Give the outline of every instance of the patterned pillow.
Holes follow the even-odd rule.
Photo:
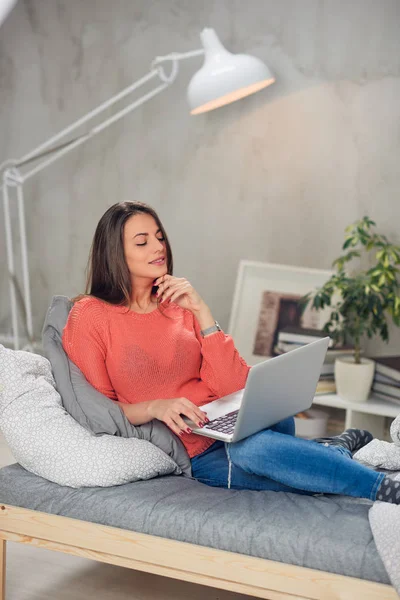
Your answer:
[[[16,460],[26,469],[55,483],[76,488],[94,486],[107,487],[180,471],[174,461],[156,446],[144,440],[107,435],[97,436],[80,425],[66,412],[56,389],[49,361],[40,355],[7,349],[0,344],[0,428]]]

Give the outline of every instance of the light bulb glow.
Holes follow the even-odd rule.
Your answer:
[[[205,104],[194,109],[190,113],[191,115],[195,115],[210,111],[220,107],[234,102],[252,94],[270,85],[275,82],[275,78],[271,78],[234,91],[221,97],[215,99]]]

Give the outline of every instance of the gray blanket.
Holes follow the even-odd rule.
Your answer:
[[[279,492],[239,491],[210,487],[185,477],[168,476],[107,488],[72,489],[49,482],[26,471],[17,464],[0,469],[0,502],[36,510],[224,550],[388,584],[389,579],[374,542],[368,520],[368,513],[372,502],[341,496],[308,496]]]

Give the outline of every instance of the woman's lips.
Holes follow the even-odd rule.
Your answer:
[[[155,260],[150,263],[151,264],[159,266],[164,264],[165,262],[165,257],[164,257],[160,259]]]

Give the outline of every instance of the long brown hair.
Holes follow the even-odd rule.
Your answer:
[[[146,204],[139,202],[121,202],[113,205],[105,212],[97,225],[89,256],[85,294],[93,296],[112,304],[130,306],[132,287],[130,273],[125,259],[123,239],[125,223],[131,217],[138,214],[147,214],[153,217],[162,233],[166,246],[167,273],[173,275],[173,258],[170,244],[165,230],[155,210]],[[73,299],[73,303],[85,296],[81,295]],[[156,291],[157,287],[153,287],[152,294]]]

